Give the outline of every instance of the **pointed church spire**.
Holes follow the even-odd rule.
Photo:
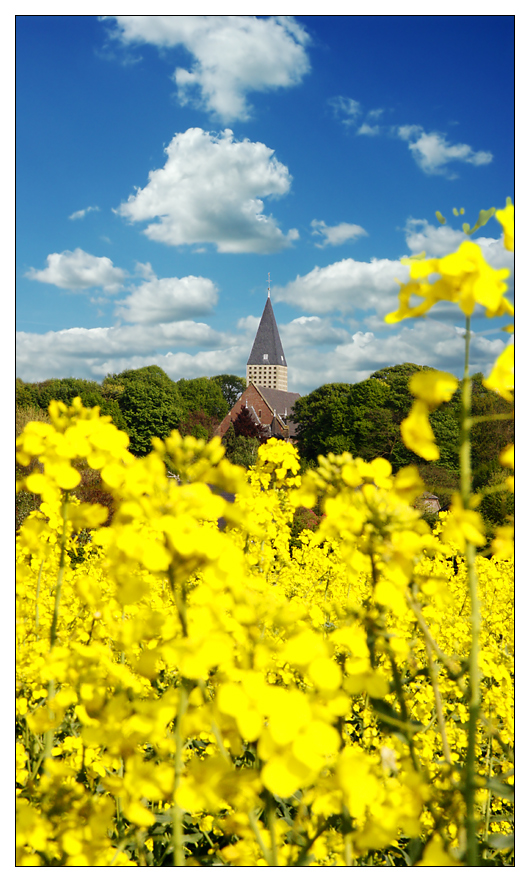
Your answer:
[[[251,352],[247,364],[247,384],[251,382],[257,385],[287,391],[287,364],[273,310],[270,295],[270,274],[269,272],[268,287],[268,296]]]

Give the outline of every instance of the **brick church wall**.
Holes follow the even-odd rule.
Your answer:
[[[251,410],[253,407],[260,421],[264,425],[270,425],[274,416],[273,412],[264,401],[261,395],[253,385],[249,385],[216,430],[215,434],[223,437],[229,427],[230,423],[234,421],[242,408],[246,406]]]

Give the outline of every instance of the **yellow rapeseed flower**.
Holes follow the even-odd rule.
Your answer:
[[[423,315],[441,300],[457,303],[466,316],[471,316],[476,305],[485,307],[487,317],[498,317],[506,313],[513,315],[514,311],[513,306],[503,295],[508,288],[504,281],[510,274],[509,269],[494,270],[484,259],[481,248],[477,243],[465,240],[460,246],[458,251],[445,257],[411,261],[404,259],[410,266],[410,281],[400,285],[399,301],[400,305],[398,310],[386,316],[385,321],[391,323]],[[411,297],[419,297],[422,302],[415,306],[411,305]],[[431,275],[440,276],[434,282],[428,282]]]

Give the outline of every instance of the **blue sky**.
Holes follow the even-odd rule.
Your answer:
[[[271,279],[271,296],[289,368],[289,390],[305,394],[326,382],[358,382],[380,367],[410,361],[461,374],[463,357],[462,314],[445,303],[420,320],[386,326],[383,316],[397,307],[398,279],[408,275],[399,258],[422,251],[435,256],[454,250],[463,239],[462,221],[473,224],[481,208],[501,207],[514,196],[513,23],[512,16],[319,16],[160,16],[18,16],[16,29],[17,375],[27,381],[72,376],[98,380],[129,367],[159,364],[172,379],[228,373],[243,375]],[[495,321],[473,320],[472,369],[486,373],[508,340],[503,319]],[[513,266],[513,256],[504,251],[498,224],[493,218],[478,236],[487,259],[496,267]],[[437,209],[449,220],[442,228],[435,218]],[[465,207],[465,217],[454,218],[452,207]]]

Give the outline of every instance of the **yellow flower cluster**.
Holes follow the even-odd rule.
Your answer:
[[[50,407],[51,425],[29,423],[17,442],[19,462],[40,461],[23,485],[42,496],[41,510],[29,516],[17,537],[17,864],[21,866],[254,866],[455,865],[462,863],[465,810],[462,789],[468,697],[466,662],[471,636],[467,614],[466,565],[458,539],[473,527],[456,508],[443,534],[431,532],[412,504],[423,488],[415,467],[393,474],[388,461],[330,455],[301,477],[296,448],[276,440],[260,447],[257,465],[247,473],[225,460],[222,446],[172,434],[141,461],[129,455],[126,436],[78,400],[69,408],[55,404]],[[510,836],[507,808],[511,784],[513,638],[512,557],[503,544],[504,555],[481,560],[477,574],[485,624],[479,656],[486,698],[478,728],[476,773],[480,784],[477,820],[483,838]],[[80,505],[69,492],[78,484],[82,461],[99,470],[106,488],[114,494],[116,511],[109,527],[104,507]],[[318,497],[325,514],[317,531],[302,533],[299,547],[290,547],[291,518],[297,505],[313,505]],[[452,377],[428,375],[412,389],[427,408],[448,397],[455,386]],[[92,531],[83,557],[72,554],[82,529]]]
[[[513,306],[503,295],[508,288],[504,281],[509,275],[509,269],[494,270],[484,259],[481,248],[477,243],[465,240],[460,246],[457,252],[440,258],[430,258],[422,260],[404,260],[410,264],[410,281],[402,285],[399,296],[399,310],[386,316],[386,321],[391,323],[426,314],[437,302],[446,301],[457,303],[466,316],[472,315],[476,305],[485,307],[487,317],[498,317],[507,313],[513,315]],[[419,297],[423,301],[415,306],[411,304],[411,297]],[[430,283],[428,278],[438,274],[440,278]]]

